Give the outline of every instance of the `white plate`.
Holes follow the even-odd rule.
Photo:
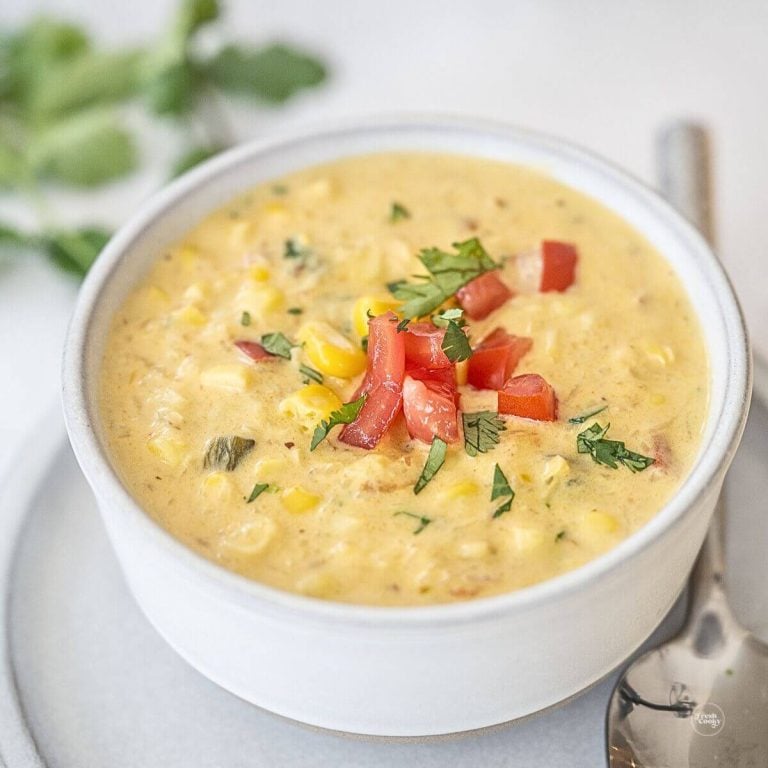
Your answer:
[[[604,710],[617,673],[568,704],[527,720],[461,736],[411,740],[368,739],[314,730],[267,713],[228,694],[187,666],[151,628],[132,600],[120,574],[90,492],[68,447],[57,408],[30,439],[0,491],[0,588],[6,598],[0,605],[0,757],[6,768],[41,766],[68,768],[211,768],[323,766],[453,766],[595,766],[604,764]],[[729,581],[735,612],[749,628],[768,640],[768,557],[768,526],[765,521],[768,493],[768,410],[756,400],[742,445],[730,474]],[[674,633],[682,618],[682,605],[675,606],[650,643]]]

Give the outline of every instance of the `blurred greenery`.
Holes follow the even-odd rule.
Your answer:
[[[96,226],[70,230],[57,226],[44,199],[47,184],[94,189],[138,170],[141,160],[134,135],[126,125],[119,108],[128,103],[144,105],[150,115],[175,122],[181,129],[196,121],[206,128],[207,141],[181,141],[179,155],[168,175],[176,176],[229,146],[225,128],[200,115],[203,100],[235,96],[265,105],[278,106],[301,90],[319,85],[328,77],[324,63],[313,56],[279,42],[256,46],[232,42],[204,55],[195,44],[198,31],[222,18],[219,0],[181,0],[171,20],[155,41],[125,49],[105,50],[96,47],[84,28],[65,21],[44,17],[34,18],[19,29],[0,29],[0,194],[22,196],[38,211],[38,232],[25,234],[8,223],[0,222],[0,250],[34,249],[47,256],[54,265],[70,273],[84,276],[110,235]]]

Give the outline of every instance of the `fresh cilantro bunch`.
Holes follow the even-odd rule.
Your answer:
[[[49,18],[37,18],[18,30],[0,29],[0,194],[24,196],[39,213],[39,232],[29,233],[0,222],[0,252],[30,248],[41,250],[58,266],[83,276],[110,234],[97,226],[64,232],[55,224],[43,199],[46,183],[92,189],[132,173],[141,165],[135,137],[122,118],[121,107],[130,102],[144,107],[151,116],[173,120],[181,127],[197,122],[206,134],[203,143],[188,143],[173,166],[175,176],[233,143],[220,117],[212,119],[200,107],[216,105],[217,100],[232,95],[264,104],[279,105],[301,89],[318,85],[326,78],[326,69],[318,59],[278,42],[259,47],[230,43],[212,52],[202,52],[196,42],[200,31],[221,17],[219,0],[182,0],[167,28],[151,43],[122,49],[99,49],[80,26]]]

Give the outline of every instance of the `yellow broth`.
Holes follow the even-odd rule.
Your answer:
[[[157,254],[157,261],[115,314],[102,365],[100,405],[112,459],[125,485],[145,510],[176,537],[206,557],[248,577],[285,590],[347,602],[383,605],[444,603],[512,591],[582,565],[618,543],[649,520],[680,486],[698,451],[708,400],[707,357],[697,319],[676,273],[637,231],[597,202],[532,169],[463,156],[407,153],[354,157],[265,183],[195,225],[182,241]],[[249,361],[232,342],[281,330],[290,340],[307,339],[307,324],[325,322],[357,349],[361,320],[353,318],[355,302],[363,296],[387,297],[386,284],[423,271],[417,257],[420,248],[449,245],[476,236],[496,261],[506,257],[503,276],[513,284],[519,279],[516,255],[532,251],[543,238],[573,242],[580,251],[576,282],[566,293],[521,293],[469,329],[474,343],[498,326],[534,341],[515,373],[537,372],[554,386],[559,400],[559,420],[542,423],[508,416],[497,449],[471,458],[460,441],[449,446],[445,465],[417,497],[413,491],[430,447],[410,438],[400,421],[371,452],[338,442],[339,428],[310,453],[312,431],[333,405],[350,400],[362,377],[325,376],[324,389],[304,389],[300,364],[316,367],[306,345],[293,348],[290,360]],[[577,451],[577,434],[594,423],[611,424],[608,436],[658,461],[643,472],[610,468]],[[256,442],[232,472],[203,465],[209,440],[228,434]],[[509,512],[492,517],[503,499],[490,500],[494,466],[498,463],[516,494]],[[496,393],[461,386],[463,410],[496,409]],[[607,410],[577,426],[568,419],[605,405]],[[403,205],[410,217],[391,217],[393,201]],[[269,485],[254,501],[246,502],[256,484]]]

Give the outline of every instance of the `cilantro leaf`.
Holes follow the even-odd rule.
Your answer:
[[[310,445],[310,451],[314,451],[317,446],[327,437],[333,427],[354,422],[357,417],[367,398],[367,394],[363,394],[359,399],[342,405],[342,407],[332,412],[327,420],[322,420],[320,424],[316,427]]]
[[[438,327],[447,327],[450,321],[455,321],[461,328],[465,323],[463,316],[464,310],[460,308],[449,308],[439,313],[432,315],[431,319],[433,324]]]
[[[506,430],[506,425],[496,412],[490,411],[478,411],[480,412],[462,413],[462,421],[466,454],[476,457],[478,453],[484,453],[496,447],[500,440],[500,432]]]
[[[392,202],[390,211],[389,220],[392,224],[402,220],[411,218],[410,211],[401,204],[397,202]]]
[[[296,238],[290,238],[285,240],[283,257],[287,259],[296,259],[305,262],[312,254],[312,250],[306,246],[302,245]]]
[[[431,518],[406,511],[399,511],[394,513],[394,516],[404,515],[419,521],[418,527],[413,530],[413,535],[416,535],[420,533],[433,521]]]
[[[388,286],[395,298],[404,302],[399,311],[406,317],[419,317],[429,314],[438,308],[460,288],[478,276],[499,266],[489,256],[476,237],[466,241],[453,243],[456,253],[449,253],[436,248],[428,248],[421,251],[419,258],[430,276],[419,276],[421,282],[415,283],[399,281]]]
[[[32,165],[37,174],[79,186],[96,186],[124,175],[134,170],[137,164],[137,153],[132,137],[118,125],[115,119],[101,111],[87,111],[56,123],[30,144],[30,156]]]
[[[511,487],[505,475],[498,464],[495,464],[492,490],[491,495],[491,501],[504,496],[514,496],[514,492]]]
[[[250,312],[246,311],[242,311],[241,317],[240,324],[245,327],[250,326],[252,319]]]
[[[409,323],[411,322],[411,318],[406,318],[398,322],[396,329],[398,333],[405,331]]]
[[[179,176],[194,167],[209,159],[222,151],[223,147],[204,145],[189,149],[180,156],[173,165],[171,172],[171,179]]]
[[[509,497],[507,501],[497,508],[493,514],[494,519],[509,511],[515,498],[515,492],[511,487],[505,475],[498,464],[495,464],[492,490],[491,495],[491,501],[505,497]]]
[[[311,380],[317,383],[322,384],[324,380],[323,374],[315,369],[300,363],[299,368],[300,373],[304,376],[304,383],[307,384]]]
[[[297,50],[280,43],[274,43],[262,48],[251,49],[233,45],[224,46],[206,65],[205,74],[218,87],[231,92],[254,97],[263,101],[274,103],[283,103],[300,89],[318,85],[326,78],[326,69],[322,62]]]
[[[272,332],[261,336],[261,344],[268,353],[287,359],[291,359],[291,349],[297,345],[292,344],[288,338],[281,332]]]
[[[628,450],[623,442],[604,438],[610,427],[610,422],[604,427],[596,422],[590,427],[577,435],[577,452],[591,455],[594,462],[615,469],[621,464],[634,473],[642,471],[654,463],[654,459]]]
[[[601,413],[607,409],[609,405],[605,404],[606,405],[601,406],[577,416],[568,419],[568,422],[572,424],[582,424],[589,419]]]
[[[65,271],[81,277],[86,274],[97,257],[110,238],[110,234],[101,228],[93,227],[85,227],[76,230],[48,233],[38,240],[39,245],[50,260],[60,268]]]
[[[460,362],[469,359],[473,353],[466,335],[455,320],[449,320],[441,347],[447,358],[453,362]]]
[[[419,494],[433,478],[443,465],[445,461],[447,450],[447,445],[441,438],[434,436],[426,462],[421,474],[414,487],[414,493]]]
[[[269,488],[269,483],[256,483],[253,488],[249,496],[245,502],[249,504],[255,500],[265,491]]]

